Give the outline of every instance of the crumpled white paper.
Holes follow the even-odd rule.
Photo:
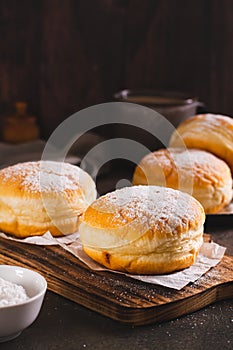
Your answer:
[[[178,290],[180,290],[188,284],[197,280],[212,267],[216,266],[221,260],[224,255],[226,248],[219,245],[213,242],[204,242],[194,265],[181,271],[163,275],[133,275],[110,270],[104,267],[93,260],[84,252],[79,238],[79,233],[77,232],[73,234],[57,238],[53,237],[50,232],[46,232],[43,236],[36,236],[23,239],[17,239],[4,234],[5,233],[0,233],[0,237],[17,241],[24,243],[27,243],[43,245],[59,245],[72,254],[88,266],[91,270],[105,271],[109,271],[120,274],[123,274],[131,278],[139,280],[148,283],[155,284]]]
[[[199,278],[205,273],[212,267],[216,266],[221,260],[224,255],[226,248],[219,245],[213,242],[209,243],[203,243],[198,256],[195,263],[191,266],[181,271],[176,272],[168,274],[160,275],[133,275],[125,273],[121,273],[127,276],[147,283],[156,284],[171,288],[173,289],[180,290],[189,283],[195,281]],[[95,262],[90,257],[86,255],[82,248],[80,240],[79,239],[74,242],[68,245],[62,245],[62,247],[71,253],[78,258],[93,270],[104,271],[108,271],[120,273],[117,271],[110,270]]]
[[[0,237],[10,240],[19,242],[24,243],[26,243],[38,245],[50,245],[69,244],[76,241],[79,237],[79,233],[77,232],[65,236],[57,237],[55,240],[49,231],[44,234],[45,235],[39,236],[34,236],[23,238],[16,238],[12,236],[6,234],[2,232],[0,232]]]

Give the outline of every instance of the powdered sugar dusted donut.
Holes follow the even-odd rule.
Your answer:
[[[161,149],[152,153],[147,154],[139,163],[135,170],[132,181],[134,185],[156,185],[168,187],[186,192],[194,196],[203,206],[206,213],[215,213],[231,202],[232,196],[232,179],[230,169],[226,163],[212,154],[203,150],[175,148],[169,148],[167,149]]]
[[[188,148],[193,148],[205,150],[210,152],[217,156],[223,160],[228,164],[233,174],[233,118],[226,116],[214,114],[208,114],[202,114],[189,118],[180,124],[176,130],[172,135],[169,143],[169,147],[183,147],[184,145]]]
[[[138,274],[155,274],[166,273],[185,268],[193,264],[202,244],[203,228],[205,217],[203,208],[199,202],[190,195],[169,188],[156,186],[135,186],[123,188],[107,194],[94,201],[85,212],[79,229],[81,241],[85,252],[96,261],[110,269]]]
[[[24,237],[44,234],[48,230],[55,236],[72,233],[76,231],[79,225],[79,218],[91,202],[96,199],[96,191],[94,182],[89,174],[78,167],[67,163],[46,161],[20,163],[6,168],[0,171],[0,230],[18,237]]]

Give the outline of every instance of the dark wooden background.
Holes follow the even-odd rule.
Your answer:
[[[149,88],[187,91],[203,100],[210,111],[233,115],[233,0],[74,0],[0,0],[0,103],[1,115],[6,114],[16,100],[27,100],[31,112],[38,116],[43,136],[47,137],[59,123],[73,113],[87,106],[111,100],[114,92],[124,88]]]

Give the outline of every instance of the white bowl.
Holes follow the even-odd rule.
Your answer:
[[[16,337],[26,328],[33,323],[39,314],[46,291],[47,287],[47,283],[44,277],[38,273],[32,270],[20,267],[7,265],[0,265],[0,277],[7,281],[23,286],[29,298],[22,303],[16,305],[12,305],[0,307],[0,342],[8,341]]]

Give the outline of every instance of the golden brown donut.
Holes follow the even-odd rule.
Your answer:
[[[110,269],[137,274],[158,274],[171,272],[185,268],[193,264],[199,251],[203,238],[203,227],[205,216],[203,208],[199,202],[191,196],[185,193],[165,187],[153,186],[134,186],[120,189],[102,196],[91,204],[83,215],[79,230],[84,251],[94,260]]]
[[[44,234],[48,230],[55,236],[72,233],[78,229],[79,223],[79,218],[91,202],[96,199],[96,191],[94,182],[88,174],[78,167],[67,163],[46,161],[20,163],[6,168],[0,171],[0,230],[17,237],[24,237]]]
[[[226,116],[219,115],[213,114],[203,114],[201,115],[197,115],[188,119],[180,124],[176,130],[172,135],[169,143],[169,147],[184,147],[184,143],[187,148],[193,148],[202,149],[210,152],[214,154],[223,160],[228,164],[233,174],[233,118]]]
[[[161,149],[152,153],[147,154],[140,162],[136,168],[133,177],[132,183],[135,185],[156,185],[168,187],[180,190],[188,193],[194,196],[203,206],[206,213],[215,213],[219,211],[225,206],[231,202],[232,198],[232,179],[230,169],[226,163],[212,154],[203,150],[176,148],[169,148],[167,149]]]

